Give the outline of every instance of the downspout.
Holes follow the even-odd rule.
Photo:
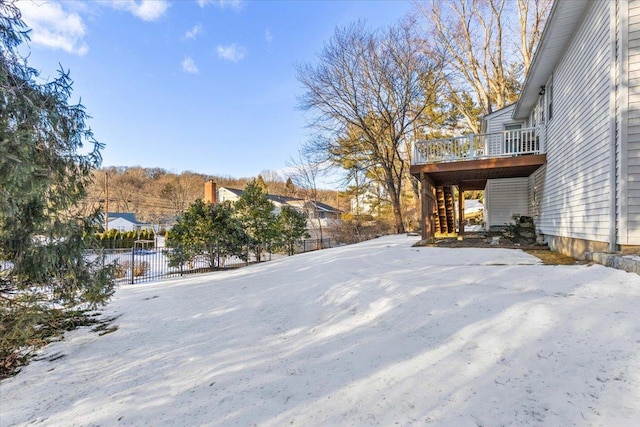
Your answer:
[[[628,169],[629,163],[628,159],[629,123],[629,6],[629,2],[623,1],[618,1],[619,29],[620,38],[619,43],[619,94],[620,154],[618,158],[620,171],[619,196],[620,200],[619,221],[619,230],[620,242],[622,245],[629,244],[629,235],[628,218],[629,200],[628,182],[629,174]]]
[[[618,192],[617,184],[618,182],[618,177],[617,173],[618,169],[617,148],[618,141],[617,134],[618,116],[619,110],[616,108],[618,99],[618,88],[616,84],[616,76],[618,69],[620,72],[620,83],[622,86],[623,70],[624,66],[618,55],[617,35],[618,21],[618,1],[612,1],[609,3],[610,15],[610,21],[609,25],[610,33],[610,95],[609,104],[610,108],[609,115],[609,127],[610,141],[609,148],[610,168],[609,172],[610,176],[610,206],[609,215],[610,219],[609,230],[609,252],[614,254],[617,250],[618,210],[617,212]]]

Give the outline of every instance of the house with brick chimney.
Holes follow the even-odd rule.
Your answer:
[[[287,205],[305,214],[309,220],[313,220],[320,221],[323,227],[332,225],[341,220],[342,211],[329,205],[319,202],[271,194],[267,194],[267,199],[271,201],[274,205],[274,214],[279,213],[282,206]],[[243,190],[227,187],[218,187],[213,180],[208,180],[204,186],[204,196],[203,201],[206,203],[220,203],[229,202],[234,203],[242,196]]]

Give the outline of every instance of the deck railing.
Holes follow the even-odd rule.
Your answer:
[[[417,165],[431,163],[435,163],[483,159],[498,157],[508,157],[527,154],[539,154],[544,153],[544,132],[542,127],[536,127],[481,134],[473,134],[457,137],[413,142],[412,164]]]

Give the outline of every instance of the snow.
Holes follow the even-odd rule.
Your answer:
[[[474,199],[470,199],[465,201],[465,215],[482,211],[484,210],[484,206],[482,202],[480,200]]]
[[[23,372],[0,383],[0,426],[159,426],[406,425],[469,426],[527,425],[576,426],[632,426],[640,421],[640,276],[596,265],[548,266],[518,249],[411,248],[417,237],[390,236],[354,245],[303,254],[234,270],[119,288],[112,303],[104,310],[104,316],[116,316],[117,331],[101,336],[84,328],[67,334],[64,340],[50,345]]]

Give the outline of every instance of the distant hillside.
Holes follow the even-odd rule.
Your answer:
[[[172,173],[160,168],[126,167],[109,167],[94,171],[94,183],[89,191],[83,207],[88,213],[91,209],[101,207],[106,210],[108,199],[108,210],[112,212],[134,212],[137,218],[143,221],[161,222],[179,214],[198,198],[203,198],[205,182],[213,178],[218,187],[228,187],[244,189],[247,183],[257,177],[236,178],[225,176],[207,175],[188,171],[178,174]],[[286,179],[271,171],[266,171],[260,176],[270,194],[304,198],[303,191],[291,183],[287,186]],[[341,200],[337,191],[329,190],[319,190],[318,201],[331,205],[345,211],[348,210],[348,200]]]

